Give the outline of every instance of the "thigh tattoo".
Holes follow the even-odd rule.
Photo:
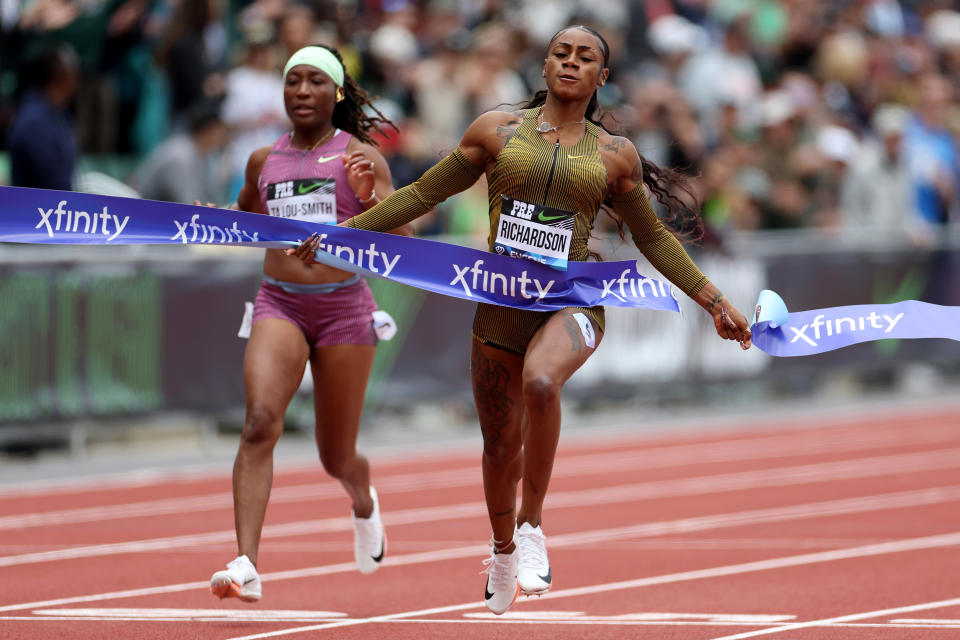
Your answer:
[[[564,327],[571,342],[571,347],[570,351],[581,352],[583,348],[583,337],[581,327],[575,318],[571,315],[567,315],[564,319]]]
[[[472,377],[475,399],[484,439],[489,442],[495,442],[509,422],[515,403],[509,396],[508,387],[510,380],[510,372],[504,365],[486,357],[479,348],[474,350],[471,360]]]

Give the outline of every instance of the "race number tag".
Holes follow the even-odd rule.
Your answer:
[[[299,179],[267,184],[267,200],[268,214],[272,216],[318,223],[333,224],[337,223],[336,208],[335,178],[325,178]]]
[[[536,205],[502,196],[500,216],[494,246],[494,250],[499,254],[530,259],[560,270],[566,270],[568,261],[576,213],[565,211],[542,205]]]

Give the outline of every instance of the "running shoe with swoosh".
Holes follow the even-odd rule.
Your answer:
[[[235,597],[248,602],[258,601],[261,597],[261,582],[256,569],[246,555],[242,555],[227,564],[227,569],[219,571],[213,574],[210,587],[212,594],[222,599]]]
[[[527,595],[536,595],[545,593],[552,587],[552,576],[545,544],[545,537],[540,526],[534,527],[528,522],[524,522],[517,530],[516,537],[519,554],[518,582],[520,590]]]
[[[500,615],[506,612],[514,602],[519,592],[517,577],[519,551],[517,547],[509,554],[496,553],[496,547],[491,542],[491,556],[483,561],[484,568],[482,572],[488,575],[485,590],[485,603],[488,609],[495,614]]]
[[[386,547],[386,537],[380,514],[378,495],[375,489],[371,485],[370,494],[373,501],[373,509],[369,518],[359,518],[352,514],[355,533],[355,543],[354,547],[356,564],[360,572],[367,574],[377,570],[385,555]]]

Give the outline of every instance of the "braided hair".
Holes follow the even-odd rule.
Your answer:
[[[643,182],[649,190],[666,209],[667,213],[662,222],[668,230],[680,239],[686,241],[695,241],[701,239],[704,231],[702,218],[698,212],[699,203],[686,176],[670,168],[660,166],[639,154],[643,175]],[[571,29],[583,30],[597,38],[601,46],[604,67],[608,67],[610,50],[608,43],[598,31],[586,25],[571,25],[556,32],[550,40],[551,45],[561,33]],[[598,94],[595,89],[585,112],[585,118],[611,135],[619,135],[609,130],[600,120]],[[521,108],[526,109],[536,108],[545,104],[548,91],[544,89],[536,92]],[[622,238],[623,234],[623,221],[612,211],[612,203],[608,195],[603,202],[603,208],[615,221]],[[689,199],[683,199],[675,195],[672,188],[679,188]]]
[[[331,119],[333,126],[351,134],[363,142],[374,145],[379,143],[371,136],[374,129],[382,135],[387,135],[382,126],[386,124],[398,132],[396,125],[384,115],[374,106],[369,93],[360,87],[352,77],[345,72],[344,77],[343,92],[344,98],[335,104]],[[337,49],[326,45],[317,45],[329,50],[345,68],[343,58]],[[368,107],[375,115],[367,114]]]

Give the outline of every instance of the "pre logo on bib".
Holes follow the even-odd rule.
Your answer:
[[[576,213],[565,211],[542,205],[536,205],[513,199],[502,195],[502,204],[494,247],[498,254],[529,259],[560,270],[566,270],[567,268]]]
[[[270,216],[294,219],[317,223],[336,224],[337,220],[336,209],[336,183],[334,178],[309,178],[284,181],[267,185],[267,207]]]

